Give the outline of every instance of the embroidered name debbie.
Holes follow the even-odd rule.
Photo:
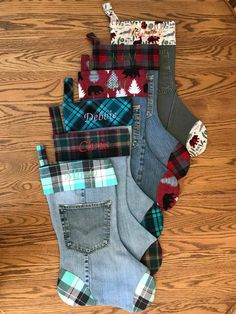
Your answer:
[[[92,121],[91,120],[95,121],[108,120],[116,119],[117,115],[117,114],[112,112],[111,110],[109,113],[100,114],[102,113],[96,114],[88,113],[84,114],[84,118],[86,122],[88,120]]]
[[[107,142],[103,142],[93,143],[90,141],[82,141],[79,145],[78,149],[81,153],[93,151],[98,150],[105,150],[109,149],[109,143]]]

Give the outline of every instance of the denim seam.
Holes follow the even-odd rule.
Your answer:
[[[152,74],[148,74],[148,94],[147,103],[146,118],[151,118],[153,114],[153,110],[154,104],[153,100],[154,94],[154,75]]]
[[[140,184],[141,184],[142,176],[143,178],[144,165],[145,149],[146,149],[145,140],[143,137],[141,140],[139,159],[139,168],[137,174],[137,183]]]
[[[167,128],[171,127],[170,122],[171,124],[171,118],[173,113],[175,101],[176,95],[176,93],[175,93],[173,98],[172,101],[170,111],[168,118],[167,124]]]
[[[132,147],[133,149],[138,146],[139,139],[140,135],[140,111],[141,110],[137,109],[133,111],[134,115],[134,118],[135,122],[133,126],[132,143]]]
[[[90,288],[89,272],[89,258],[87,254],[85,255],[84,256],[84,270],[85,280],[85,284]]]
[[[168,52],[166,51],[160,51],[163,53],[159,53],[166,56],[167,56],[168,61],[167,59],[168,68],[167,73],[168,77],[167,80],[169,85],[167,87],[159,88],[158,89],[158,95],[165,95],[174,91],[175,89],[175,85],[172,81],[172,75],[170,65],[170,57]],[[161,66],[160,64],[160,72],[162,71]],[[161,82],[161,76],[160,74],[159,79]]]

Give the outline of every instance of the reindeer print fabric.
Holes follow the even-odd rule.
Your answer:
[[[175,22],[173,21],[162,22],[154,21],[123,21],[125,22],[110,23],[110,28],[111,44],[117,44],[115,45],[123,44],[127,45],[136,44],[148,44],[171,45],[176,45],[175,30]]]
[[[110,31],[111,39],[111,44],[118,45],[125,44],[123,45],[142,44],[148,44],[171,45],[176,45],[176,29],[174,21],[138,20],[132,20],[120,21],[117,16],[114,12],[110,3],[103,3],[103,9],[105,13],[110,19],[109,27]]]
[[[147,70],[132,69],[122,70],[99,70],[83,71],[78,73],[78,88],[79,96],[80,100],[84,99],[107,98],[119,97],[132,96],[147,96]]]

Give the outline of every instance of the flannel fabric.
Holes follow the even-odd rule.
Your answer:
[[[158,240],[154,243],[153,243],[145,253],[141,259],[141,262],[145,265],[147,266],[150,271],[150,272],[153,276],[159,269],[162,263],[162,249]]]
[[[94,129],[108,127],[123,126],[132,125],[134,121],[132,114],[132,99],[129,97],[120,98],[98,99],[94,99],[81,101],[78,105],[71,102],[63,103],[62,109],[63,113],[64,123],[66,131],[74,131]]]
[[[153,302],[155,295],[155,281],[153,277],[148,273],[145,273],[142,278],[138,285],[138,286],[135,291],[133,312],[140,312],[146,309],[148,305],[149,305]]]
[[[135,96],[146,97],[148,92],[147,87],[147,71],[143,69],[141,70],[134,68],[119,70],[100,70],[82,71],[78,73],[78,90],[80,99],[84,99],[105,98],[116,97]]]
[[[110,128],[108,129],[101,129],[86,131],[74,131],[66,133],[58,134],[54,134],[53,138],[54,140],[55,153],[57,161],[65,161],[85,159],[106,158],[112,157],[125,156],[130,155],[130,134],[128,128]]]
[[[44,145],[37,145],[36,148],[38,158],[40,167],[47,166],[48,164],[48,162],[46,152]]]
[[[73,87],[73,80],[67,77],[64,82],[64,90],[68,91],[67,95],[65,92],[62,107],[65,129],[67,131],[73,131],[86,130],[106,127],[119,126],[123,126],[132,125],[134,121],[133,118],[133,112],[132,97],[123,97],[106,99],[94,99],[84,100],[78,103],[74,103],[71,93],[71,84]],[[55,117],[54,128],[57,130],[56,118]]]
[[[173,153],[172,152],[168,161],[167,168],[173,172],[177,179],[179,179],[185,176],[187,173],[189,169],[190,165],[190,156],[184,145],[180,143],[178,143],[175,148],[174,152]]]
[[[120,21],[115,13],[112,8],[111,4],[109,2],[103,4],[103,9],[105,13],[110,19],[110,23],[109,25],[111,37],[111,43],[117,45],[121,44],[130,45],[138,43],[147,44],[152,44],[156,43],[160,45],[176,45],[175,28],[175,21],[164,21],[136,20]]]
[[[122,127],[117,127],[83,131],[76,131],[57,133],[57,130],[62,128],[58,124],[62,125],[59,107],[55,106],[56,107],[49,107],[50,114],[53,128],[53,136],[56,160],[58,161],[65,161],[104,158],[123,156],[130,155],[130,133],[128,128]]]
[[[88,306],[95,305],[96,303],[90,291],[90,290],[84,283],[81,279],[72,273],[62,268],[60,268],[57,285],[57,290],[59,295],[64,302],[69,305],[74,306]]]
[[[163,228],[163,214],[161,209],[155,202],[150,209],[148,211],[144,217],[141,223],[142,226],[146,229],[154,236],[157,238],[161,235]]]
[[[132,69],[136,68],[147,69],[159,69],[159,63],[160,59],[159,50],[159,46],[155,44],[151,45],[138,44],[136,45],[111,45],[97,44],[97,43],[93,45],[92,60],[93,58],[93,69],[115,69],[120,68],[121,65],[123,69]],[[93,33],[89,33],[87,36],[90,40],[92,35],[92,39],[94,35]],[[91,42],[94,42],[93,38]]]
[[[83,160],[71,162],[64,162],[56,164],[48,165],[49,164],[44,162],[46,155],[45,149],[43,145],[37,145],[37,150],[40,166],[40,177],[44,194],[47,195],[56,193],[81,189],[102,187],[113,186],[118,184],[114,169],[112,163],[110,159],[94,160]],[[44,160],[42,158],[43,155]]]

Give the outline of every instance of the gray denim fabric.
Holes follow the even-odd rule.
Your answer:
[[[189,133],[194,125],[198,120],[186,107],[182,101],[179,97],[177,93],[175,79],[175,69],[176,49],[176,45],[170,45],[168,46],[160,46],[159,52],[160,54],[160,72],[158,85],[158,89],[157,106],[158,114],[163,125],[174,137],[184,145],[186,145],[187,140]]]

